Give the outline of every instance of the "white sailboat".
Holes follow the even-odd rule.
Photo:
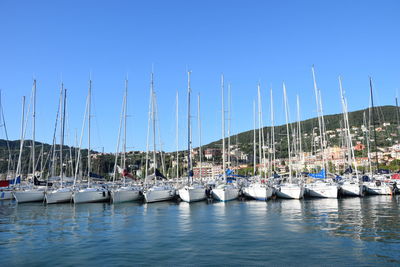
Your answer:
[[[17,203],[30,202],[36,202],[43,201],[44,197],[45,187],[35,186],[31,185],[26,188],[20,188],[13,192],[15,198]],[[36,105],[36,79],[33,83],[32,96],[33,107],[32,112],[32,150],[31,148],[32,154],[32,180],[34,180],[36,171],[35,150],[35,127]],[[17,173],[19,173],[21,169],[21,159],[23,146],[23,142],[25,134],[26,124],[25,120],[25,127],[22,127],[22,137],[20,150],[19,167]],[[23,104],[23,114],[24,112],[24,102]]]
[[[260,178],[255,176],[256,162],[256,134],[255,127],[256,129],[256,124],[255,103],[253,106],[253,120],[254,128],[253,132],[254,158],[254,176],[256,179],[242,189],[243,193],[245,196],[253,199],[265,201],[270,199],[272,196],[274,191],[272,187],[268,183],[267,179],[265,151],[263,151],[262,155],[260,154],[260,158],[264,164],[264,178],[262,181]],[[262,115],[260,84],[258,84],[258,100],[259,122],[259,137],[263,139],[263,133],[262,135],[263,130]],[[264,139],[259,143],[260,152],[261,153],[261,147],[264,143]],[[265,150],[264,145],[262,148]]]
[[[357,161],[355,159],[354,148],[352,144],[348,115],[347,101],[344,95],[344,90],[343,90],[341,77],[339,76],[338,81],[339,79],[339,86],[341,97],[342,106],[344,119],[345,132],[347,139],[348,154],[349,162],[349,166],[354,165],[355,171],[355,177],[350,173],[340,184],[342,194],[346,196],[364,196],[365,188],[360,178],[358,171]]]
[[[154,85],[154,80],[153,73],[151,73],[150,96],[149,118],[149,122],[152,121],[153,145],[153,162],[154,172],[153,176],[147,176],[148,167],[147,169],[148,161],[148,142],[147,142],[146,165],[146,170],[145,187],[143,191],[144,198],[147,203],[163,201],[170,200],[175,197],[175,189],[170,183],[166,183],[162,181],[157,180],[161,177],[157,177],[157,169],[156,148],[156,144],[155,140],[156,136],[156,127],[155,123],[156,119],[156,109]]]
[[[89,88],[88,93],[86,110],[88,114],[87,118],[88,120],[88,178],[87,187],[79,190],[74,191],[73,196],[73,200],[75,204],[97,202],[101,202],[108,201],[110,198],[108,189],[104,186],[93,186],[91,183],[91,155],[90,151],[91,147],[90,145],[91,115],[91,92],[92,82],[90,79],[89,84]],[[77,171],[79,167],[80,150],[78,153],[78,157],[75,175],[74,188],[76,185]],[[82,139],[83,133],[82,131],[81,140],[82,145]],[[84,122],[86,119],[86,111],[85,116]]]
[[[363,184],[365,188],[366,193],[372,195],[391,195],[393,190],[391,186],[385,182],[380,180],[373,180],[375,181],[364,182]]]
[[[292,168],[290,142],[289,122],[288,115],[288,107],[285,82],[283,85],[284,100],[285,112],[286,122],[287,138],[288,158],[289,172],[289,176],[288,181],[283,182],[277,186],[276,195],[281,198],[292,199],[299,199],[303,198],[304,194],[304,188],[303,184],[299,181],[297,183],[293,181],[292,172]]]
[[[125,92],[123,100],[123,106],[118,137],[114,170],[114,178],[113,183],[114,187],[111,191],[111,201],[114,203],[118,203],[139,200],[141,197],[141,191],[139,187],[131,184],[127,185],[126,181],[126,177],[128,174],[126,167],[126,139],[127,125],[126,121],[127,117],[127,102],[128,84],[128,80],[125,80]],[[124,138],[122,160],[122,168],[123,182],[122,186],[116,186],[115,181],[117,173],[118,150],[119,150],[120,135],[122,123],[122,119],[124,123]]]
[[[328,198],[338,198],[339,191],[340,187],[337,183],[327,179],[326,174],[326,156],[325,149],[326,151],[325,126],[322,104],[322,99],[320,90],[317,86],[315,75],[314,67],[312,67],[312,72],[315,96],[317,111],[319,134],[320,152],[321,150],[322,164],[321,177],[312,182],[305,185],[306,193],[309,197]],[[300,120],[298,117],[298,123]]]
[[[60,113],[61,117],[61,127],[60,150],[60,184],[59,188],[52,189],[48,189],[45,193],[45,199],[47,204],[51,204],[60,203],[71,202],[72,198],[73,191],[71,187],[66,187],[64,183],[63,157],[64,138],[65,126],[66,102],[67,94],[67,90],[63,86],[63,82],[61,86],[60,103],[62,107],[62,112]]]
[[[307,184],[306,183],[305,188],[309,197],[326,198],[338,198],[339,191],[339,187],[337,183],[329,182],[322,180],[318,180],[311,183]]]
[[[256,200],[260,200],[265,201],[271,199],[271,198],[273,194],[273,188],[267,184],[259,182],[255,182],[248,185],[249,186],[243,188],[243,192],[246,197],[252,198]]]
[[[239,194],[239,189],[235,184],[227,182],[226,171],[226,166],[225,159],[226,155],[225,150],[225,119],[224,90],[224,78],[222,74],[221,79],[222,102],[222,160],[223,166],[222,164],[223,178],[223,183],[220,184],[215,188],[212,191],[213,198],[220,201],[229,201],[238,198]]]
[[[371,160],[370,153],[370,135],[369,133],[371,125],[370,119],[365,133],[366,133],[367,148],[369,167],[369,172],[371,175],[371,180],[369,181],[363,182],[364,187],[367,194],[374,195],[391,195],[393,192],[393,188],[387,183],[381,179],[383,177],[374,177],[374,174],[372,170]],[[371,105],[369,109],[372,116],[373,126],[375,136],[375,140],[377,141],[376,134],[376,129],[374,112],[373,97],[372,84],[372,80],[370,77],[370,97]],[[379,171],[379,165],[378,156],[377,153],[375,157],[377,168]],[[365,116],[364,112],[364,125],[367,125]],[[377,142],[375,141],[375,151],[377,151]],[[396,108],[397,106],[397,96],[396,98]]]
[[[192,202],[204,200],[206,198],[205,189],[204,185],[197,183],[193,183],[193,173],[192,169],[191,150],[191,142],[192,144],[191,135],[191,114],[190,109],[191,97],[190,74],[192,73],[188,70],[188,177],[187,184],[182,188],[178,190],[179,197],[186,202]],[[200,102],[198,102],[198,115],[199,117]],[[201,158],[201,151],[199,151],[200,156]]]

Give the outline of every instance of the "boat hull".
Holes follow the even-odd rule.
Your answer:
[[[62,190],[47,191],[45,195],[46,203],[49,204],[63,203],[67,203],[72,201],[73,194],[72,190],[64,190],[60,189]]]
[[[165,189],[163,190],[149,190],[145,192],[144,191],[144,196],[145,202],[150,203],[164,201],[170,200],[174,198],[175,194],[175,190],[171,189]]]
[[[372,195],[391,195],[392,193],[392,189],[388,184],[380,182],[381,183],[376,182],[372,182],[370,183],[364,183],[366,193]]]
[[[342,196],[349,196],[362,197],[364,194],[364,186],[359,184],[353,183],[349,184],[342,184],[340,188]]]
[[[22,190],[20,191],[14,191],[13,193],[15,200],[16,198],[17,203],[37,202],[43,201],[44,199],[44,191],[36,190]]]
[[[273,193],[273,188],[268,186],[262,187],[254,187],[250,186],[243,189],[243,192],[245,196],[253,199],[264,201],[268,200],[272,197]]]
[[[120,189],[112,190],[111,193],[111,199],[113,203],[119,203],[133,201],[139,200],[141,198],[141,194],[140,190],[133,189],[129,189],[119,188]]]
[[[308,196],[312,197],[321,198],[338,198],[338,194],[339,190],[337,186],[335,185],[325,185],[321,186],[313,186],[307,187],[307,190]]]
[[[291,185],[289,186],[281,186],[277,188],[276,193],[277,197],[287,199],[299,199],[303,198],[304,194],[304,187],[300,185]]]
[[[109,201],[110,199],[109,193],[108,190],[101,190],[91,191],[81,190],[73,193],[73,200],[75,204],[85,203],[102,202]]]
[[[13,193],[12,190],[4,190],[0,191],[0,200],[11,200],[15,197],[13,197]]]
[[[212,190],[212,194],[213,198],[219,201],[229,201],[237,199],[239,195],[239,189],[237,188],[216,188]]]
[[[206,199],[206,197],[205,188],[196,188],[184,187],[178,191],[179,195],[179,196],[183,201],[187,202],[191,202],[200,201]]]

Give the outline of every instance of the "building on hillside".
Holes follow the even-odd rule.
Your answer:
[[[207,160],[209,160],[215,157],[220,156],[221,156],[222,152],[221,154],[221,149],[211,148],[207,148],[206,150],[205,148],[204,155]]]
[[[358,142],[354,147],[354,150],[359,151],[361,151],[365,149],[365,147],[362,143]]]
[[[202,178],[209,177],[214,177],[221,174],[222,172],[222,166],[220,165],[215,165],[203,163],[201,166],[197,166],[193,168],[193,177],[196,179],[200,178],[200,173]]]

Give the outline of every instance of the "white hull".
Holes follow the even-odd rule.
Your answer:
[[[273,188],[269,186],[265,185],[251,185],[249,186],[244,188],[243,191],[244,195],[251,198],[258,200],[262,200],[263,201],[267,200],[271,198],[273,193]]]
[[[13,193],[15,198],[18,203],[32,202],[36,202],[43,201],[44,199],[44,191],[40,190],[30,189],[32,190],[28,190],[14,191],[14,193]]]
[[[205,188],[203,187],[194,187],[196,188],[186,186],[185,187],[179,190],[178,192],[181,199],[186,202],[191,202],[200,201],[206,199]]]
[[[53,190],[51,191],[47,191],[45,195],[46,202],[47,204],[64,203],[71,202],[73,194],[73,192],[72,190],[68,188],[63,188],[61,189]]]
[[[308,196],[309,195],[310,197],[327,198],[338,198],[338,194],[339,190],[337,185],[332,184],[328,184],[324,185],[325,184],[320,184],[312,185],[312,184],[307,187]]]
[[[238,198],[239,194],[239,190],[237,187],[231,186],[226,186],[222,187],[218,187],[212,190],[212,194],[214,199],[221,201],[229,201]]]
[[[112,190],[111,193],[111,198],[113,203],[117,203],[133,201],[139,200],[141,198],[141,194],[140,190],[133,188],[117,188],[119,189]]]
[[[0,200],[12,200],[14,198],[13,195],[12,190],[3,190],[1,191],[0,192]]]
[[[364,186],[357,183],[345,183],[341,185],[341,191],[344,196],[363,196],[364,194]]]
[[[108,201],[110,198],[108,192],[108,190],[104,189],[95,189],[91,188],[89,189],[85,189],[74,192],[73,196],[73,200],[75,204],[84,203],[101,202]]]
[[[366,182],[368,183],[364,183],[365,189],[367,194],[376,195],[391,195],[392,193],[392,189],[388,184],[381,182]]]
[[[304,188],[302,185],[292,184],[283,184],[278,187],[276,191],[276,195],[280,198],[291,199],[299,199],[303,198],[304,194]]]
[[[150,189],[144,192],[144,197],[146,202],[149,203],[163,201],[165,201],[173,199],[175,195],[175,190],[173,189],[162,189],[152,190],[152,188],[150,188]]]

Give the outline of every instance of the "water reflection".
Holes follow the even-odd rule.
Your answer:
[[[264,264],[283,265],[295,262],[302,256],[307,255],[304,264],[336,263],[350,265],[398,264],[400,259],[400,223],[399,197],[378,196],[361,198],[258,201],[205,202],[189,203],[164,202],[148,204],[136,203],[122,203],[115,205],[107,203],[44,205],[40,203],[28,203],[20,206],[12,202],[0,202],[0,256],[6,255],[8,265],[20,265],[34,258],[35,265],[46,264],[51,260],[54,264],[68,262],[72,265],[90,262],[100,265],[112,265],[145,264],[151,262],[162,263],[166,265],[193,264],[203,265],[222,262],[229,265]],[[78,246],[79,254],[75,253]]]

